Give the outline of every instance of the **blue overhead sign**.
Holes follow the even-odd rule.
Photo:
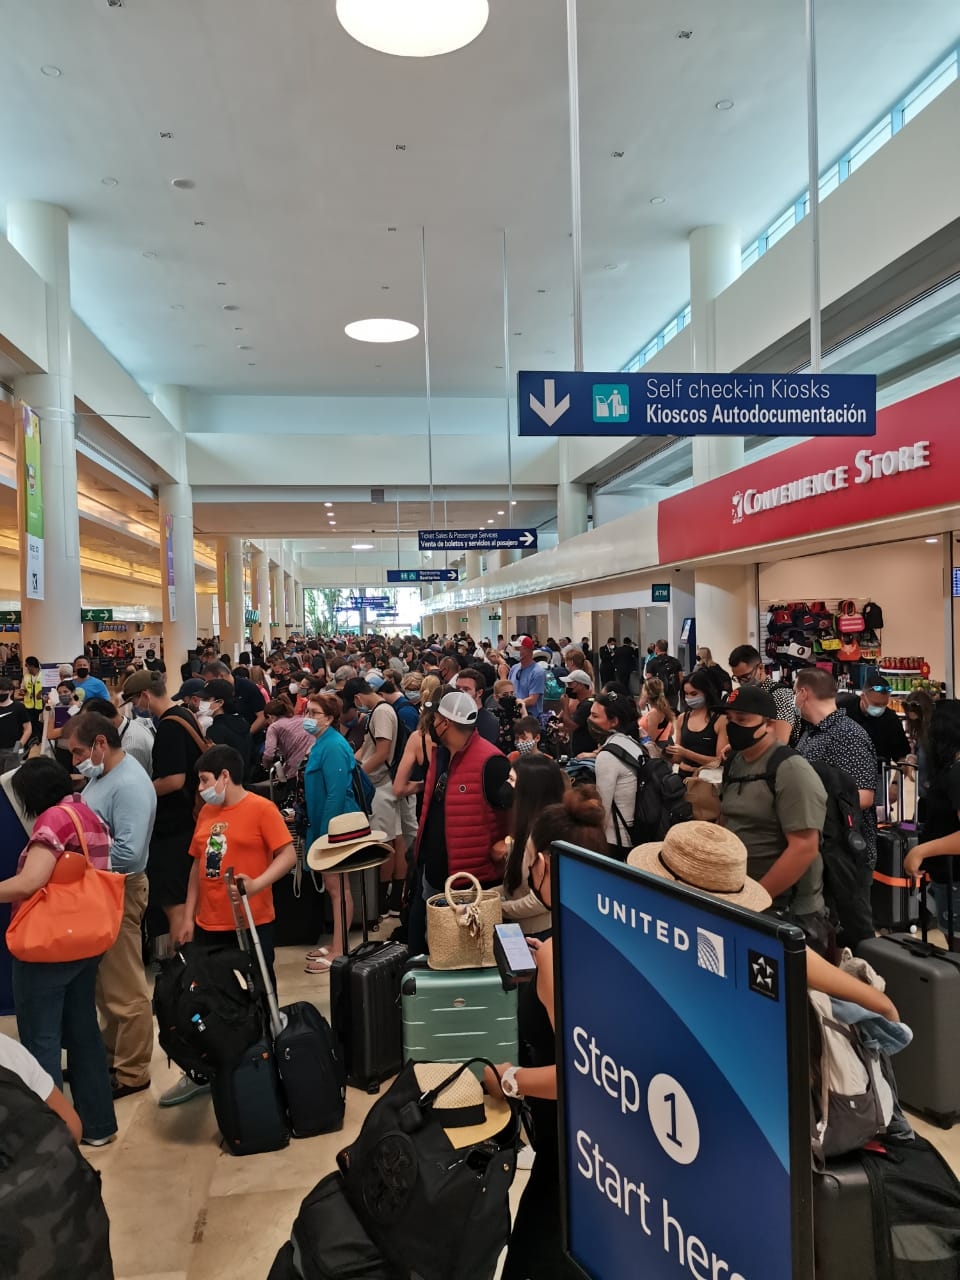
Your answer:
[[[389,596],[349,596],[349,604],[351,609],[373,609],[392,606],[393,602]]]
[[[705,374],[603,373],[549,371],[518,373],[518,435],[523,436],[641,436],[645,435],[718,436],[768,435],[773,436],[873,436],[876,432],[876,376],[864,374]]]
[[[491,528],[472,530],[418,530],[419,546],[420,551],[485,551],[527,549],[536,550],[538,543],[537,529],[498,529]]]
[[[753,914],[569,846],[558,846],[554,858],[554,932],[565,1242],[573,1259],[592,1280],[621,1280],[629,1275],[661,1280],[690,1276],[748,1280],[796,1280],[813,1275],[810,1218],[809,1080],[804,940],[800,930],[768,916]]]
[[[423,570],[387,570],[387,583],[425,583],[454,582],[458,581],[459,575],[457,569],[427,569]]]

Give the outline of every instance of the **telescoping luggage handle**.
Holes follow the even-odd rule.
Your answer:
[[[888,765],[884,763],[881,767],[881,780],[882,804],[875,807],[884,809],[884,817],[878,819],[879,829],[892,829],[902,834],[909,832],[916,832],[918,828],[918,792],[915,791],[914,817],[909,823],[905,817],[905,806],[904,785],[907,769],[902,765]],[[908,896],[918,889],[917,879],[903,876],[890,876],[874,868],[873,880],[888,887],[907,890]],[[889,796],[891,787],[896,778],[898,787],[897,802],[897,815],[892,814]],[[920,898],[918,893],[918,913],[923,918],[923,912],[919,908]]]
[[[244,949],[248,949],[246,938],[248,931],[258,963],[267,999],[271,1034],[275,1040],[287,1024],[287,1018],[280,1011],[275,991],[265,959],[246,889],[245,880],[237,881],[234,867],[225,869],[223,878],[226,885],[240,944]],[[242,922],[237,913],[237,897],[242,902],[246,917],[246,925]]]

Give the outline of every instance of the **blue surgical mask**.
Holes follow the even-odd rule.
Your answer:
[[[92,761],[92,756],[77,763],[76,769],[79,774],[84,777],[91,780],[98,778],[102,775],[104,768],[103,762],[96,764]]]
[[[305,732],[311,736],[318,736],[320,727],[317,720],[312,717],[304,717],[302,721],[302,726]]]
[[[225,792],[219,792],[214,784],[214,786],[200,790],[201,799],[207,804],[217,806],[225,804]]]
[[[865,709],[867,714],[873,717],[880,717],[885,713],[886,707],[882,705],[876,705],[868,704]]]

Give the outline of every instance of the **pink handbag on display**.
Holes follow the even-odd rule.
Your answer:
[[[865,631],[865,623],[862,615],[857,609],[855,601],[851,600],[841,600],[838,605],[837,626],[841,635],[857,635]]]

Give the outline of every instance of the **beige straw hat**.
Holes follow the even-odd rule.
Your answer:
[[[322,872],[330,871],[361,850],[382,848],[386,852],[393,853],[393,846],[387,842],[387,832],[371,829],[369,819],[366,814],[358,811],[335,816],[329,821],[327,835],[314,841],[306,855],[307,864],[313,870]]]
[[[437,1097],[432,1108],[434,1116],[442,1125],[446,1136],[456,1150],[494,1138],[502,1132],[511,1121],[511,1108],[502,1096],[494,1098],[484,1093],[480,1082],[470,1069],[461,1072]],[[415,1078],[424,1093],[432,1091],[457,1070],[457,1064],[448,1062],[421,1062],[414,1065]],[[444,1112],[449,1112],[449,1120],[445,1123]]]
[[[772,898],[760,884],[746,875],[748,854],[742,841],[731,831],[708,822],[691,821],[675,825],[668,830],[663,842],[643,844],[632,850],[627,859],[629,865],[650,873],[714,895],[724,901],[756,911],[763,911],[770,907]]]

